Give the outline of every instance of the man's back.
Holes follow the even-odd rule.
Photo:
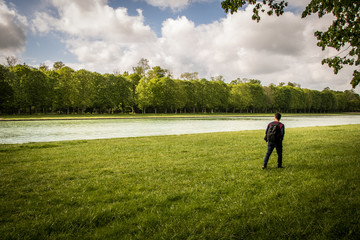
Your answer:
[[[278,121],[273,121],[268,124],[266,131],[265,140],[268,142],[279,142],[283,140],[285,131],[284,132],[285,128],[284,124]]]

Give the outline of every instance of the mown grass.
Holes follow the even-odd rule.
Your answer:
[[[360,125],[287,129],[284,145],[284,169],[276,169],[276,152],[271,158],[267,170],[261,170],[266,144],[263,140],[264,131],[253,131],[101,140],[22,144],[18,145],[0,145],[0,239],[360,239]]]

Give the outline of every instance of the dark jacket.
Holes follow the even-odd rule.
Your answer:
[[[280,129],[280,141],[283,141],[285,133],[285,125],[283,123],[279,122],[278,122]],[[275,121],[271,122],[270,122],[267,127],[265,134],[264,140],[267,141],[267,135],[269,128],[270,127],[272,123],[278,123]]]

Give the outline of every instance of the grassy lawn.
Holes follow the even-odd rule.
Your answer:
[[[16,145],[0,145],[0,239],[291,239],[360,239],[360,125],[287,129],[284,144],[284,169],[276,169],[276,151],[271,157],[266,171],[261,168],[267,145],[263,140],[264,131],[253,131],[101,140],[40,143]]]

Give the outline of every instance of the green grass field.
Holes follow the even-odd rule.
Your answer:
[[[276,169],[276,152],[271,156],[267,170],[260,169],[266,150],[266,144],[263,139],[264,131],[254,131],[116,139],[104,140],[39,143],[16,145],[0,145],[0,239],[360,239],[360,125],[287,129],[284,144],[284,169]]]

